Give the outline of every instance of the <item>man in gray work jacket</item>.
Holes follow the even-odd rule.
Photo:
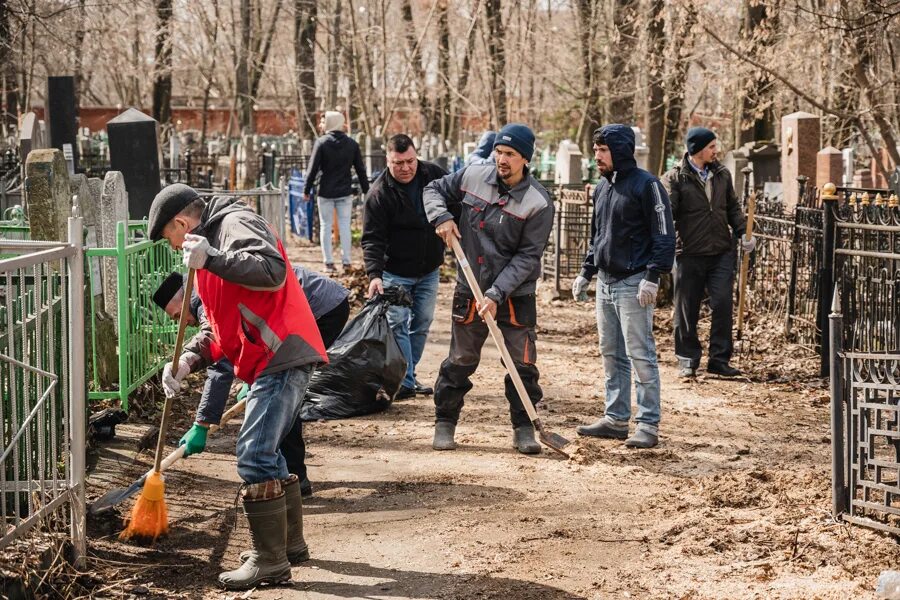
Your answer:
[[[449,247],[452,236],[458,238],[485,297],[484,305],[478,305],[460,269],[453,299],[449,357],[442,363],[435,387],[436,424],[433,445],[434,450],[453,450],[456,446],[454,437],[465,394],[473,387],[470,378],[479,364],[481,349],[489,333],[482,316],[489,313],[495,317],[513,361],[529,395],[527,400],[536,405],[542,397],[536,360],[536,313],[535,288],[540,272],[540,261],[552,227],[554,208],[547,192],[530,174],[527,167],[534,150],[534,135],[526,125],[508,123],[496,136],[493,147],[496,164],[473,165],[426,185],[423,200],[428,220]],[[522,453],[535,454],[541,451],[535,439],[533,427],[511,380],[507,374],[505,388],[514,430],[514,446]]]

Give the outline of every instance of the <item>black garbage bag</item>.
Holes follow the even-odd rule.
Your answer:
[[[413,300],[402,287],[387,287],[382,295],[375,296],[366,303],[358,315],[350,321],[328,351],[329,364],[316,370],[311,379],[300,413],[300,418],[305,421],[341,419],[370,414],[385,410],[391,403],[406,373],[407,363],[388,323],[386,313],[390,305],[411,306]]]

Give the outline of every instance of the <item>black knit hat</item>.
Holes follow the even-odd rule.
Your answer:
[[[535,137],[531,129],[524,124],[506,124],[496,135],[493,144],[494,149],[499,145],[509,146],[518,152],[525,160],[530,162],[533,157]]]
[[[167,224],[186,207],[200,197],[194,189],[184,184],[176,183],[163,188],[155,197],[150,207],[148,219],[148,233],[151,240],[156,241],[162,238],[162,231]]]
[[[717,138],[716,134],[712,131],[706,128],[700,127],[695,127],[688,130],[685,139],[688,154],[693,155],[697,154],[713,141]]]
[[[153,302],[164,310],[168,304],[183,287],[183,274],[174,272],[167,276],[156,290],[152,297]]]

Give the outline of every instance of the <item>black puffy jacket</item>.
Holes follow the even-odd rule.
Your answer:
[[[313,148],[305,184],[304,192],[309,194],[317,178],[321,174],[317,189],[317,196],[325,198],[339,198],[351,195],[352,190],[351,179],[351,167],[355,168],[362,192],[366,193],[370,187],[358,143],[341,131],[331,131],[317,139]]]

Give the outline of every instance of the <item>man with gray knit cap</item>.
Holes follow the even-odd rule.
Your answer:
[[[304,188],[304,199],[307,201],[318,176],[317,196],[320,224],[320,242],[323,254],[324,269],[328,273],[336,273],[332,253],[332,235],[333,213],[337,212],[338,226],[342,255],[342,263],[345,268],[351,265],[351,225],[352,205],[351,166],[356,171],[362,193],[368,193],[369,183],[358,143],[343,131],[345,122],[343,114],[336,111],[326,111],[320,123],[323,133],[314,144]]]
[[[452,237],[458,238],[485,297],[483,306],[477,303],[460,268],[453,299],[450,349],[448,358],[441,365],[434,392],[436,421],[433,448],[439,450],[455,450],[455,431],[466,393],[473,387],[470,378],[478,366],[482,347],[489,333],[483,318],[488,312],[496,319],[512,359],[530,398],[520,399],[509,375],[504,382],[514,434],[513,445],[520,453],[536,454],[542,451],[534,436],[534,430],[522,402],[538,403],[542,397],[536,360],[536,281],[540,274],[540,261],[553,224],[554,207],[547,192],[530,174],[527,166],[534,152],[534,134],[526,125],[508,124],[497,133],[493,145],[495,164],[472,165],[428,184],[422,197],[428,220],[449,247]]]
[[[740,371],[729,364],[732,352],[732,323],[734,274],[736,261],[735,238],[740,237],[743,252],[752,252],[756,244],[756,238],[745,239],[746,222],[734,190],[730,172],[717,161],[717,144],[715,132],[702,127],[694,127],[689,130],[685,138],[686,152],[682,161],[661,178],[669,194],[677,237],[674,282],[674,328],[675,350],[682,378],[693,378],[700,364],[702,352],[697,329],[701,302],[708,291],[711,316],[707,369],[709,373],[727,377],[740,376]]]

